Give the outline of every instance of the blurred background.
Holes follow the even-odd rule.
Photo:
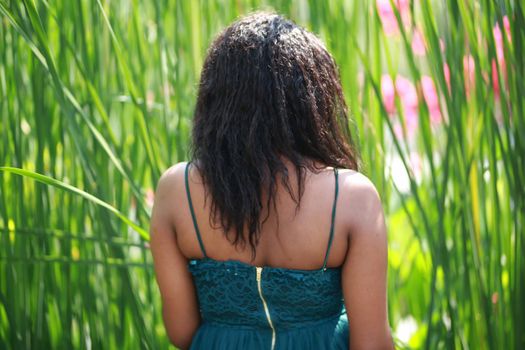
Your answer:
[[[208,45],[217,33],[239,16],[258,9],[278,11],[320,36],[337,62],[350,111],[352,132],[357,136],[365,173],[376,184],[385,205],[389,238],[389,315],[395,341],[400,349],[525,349],[525,67],[524,63],[525,11],[520,0],[330,0],[151,0],[0,0],[0,307],[0,349],[164,349],[169,347],[161,319],[161,306],[147,243],[154,189],[161,173],[174,163],[187,159],[188,141],[200,70]]]

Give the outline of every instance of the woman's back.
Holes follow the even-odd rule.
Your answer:
[[[276,193],[276,208],[270,207],[270,213],[266,221],[262,224],[259,244],[257,246],[255,259],[252,261],[249,247],[243,250],[238,249],[227,240],[220,227],[210,223],[210,200],[205,201],[202,180],[194,166],[188,167],[188,185],[195,218],[201,238],[209,257],[218,260],[239,260],[255,266],[273,266],[294,269],[312,270],[322,268],[330,234],[333,212],[335,208],[333,223],[333,238],[326,266],[331,267],[341,266],[345,258],[348,246],[348,234],[344,215],[337,216],[337,204],[334,209],[335,185],[334,169],[331,167],[323,169],[318,174],[308,173],[305,180],[304,194],[301,199],[300,208],[296,211],[296,204],[280,183]],[[202,258],[204,255],[199,243],[191,213],[187,194],[179,205],[187,208],[178,208],[173,213],[177,230],[177,236],[180,250],[187,258]],[[295,174],[289,169],[290,183],[293,187],[293,192],[297,193]],[[266,217],[268,206],[263,206],[261,220]],[[229,232],[230,238],[234,232]],[[344,195],[339,191],[338,196]]]
[[[214,230],[197,218],[189,177],[190,165],[185,168],[185,187],[190,211],[195,235],[202,257],[189,260],[189,267],[195,282],[203,321],[192,342],[191,349],[345,349],[348,344],[348,323],[342,295],[340,266],[332,267],[327,266],[334,239],[337,199],[339,194],[338,169],[329,169],[333,174],[332,191],[325,191],[326,179],[317,177],[326,177],[326,171],[312,176],[306,183],[305,197],[301,209],[294,218],[293,206],[280,210],[290,215],[285,220],[286,228],[282,227],[280,215],[270,216],[266,226],[268,231],[268,223],[280,221],[279,229],[271,230],[277,234],[264,236],[266,246],[281,247],[261,260],[282,262],[282,265],[261,263],[256,265],[233,258],[219,248],[230,246],[223,234],[209,237],[207,244],[221,239],[227,242],[215,245],[205,244],[201,230],[201,226]],[[315,209],[324,207],[323,203],[331,199],[330,210],[325,211],[330,223],[324,231],[314,232],[319,221],[325,222]],[[278,214],[281,206],[289,205],[281,193],[275,209]],[[318,268],[303,268],[313,264]],[[290,252],[286,258],[281,255],[285,252]],[[210,257],[220,255],[220,260]],[[206,207],[200,207],[205,213]]]

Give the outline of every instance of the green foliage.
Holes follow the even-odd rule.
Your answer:
[[[525,128],[524,10],[520,1],[504,0],[398,1],[230,0],[190,1],[82,0],[62,1],[0,0],[0,212],[0,349],[119,348],[168,348],[168,341],[162,324],[160,305],[147,244],[152,191],[163,169],[186,158],[189,134],[199,72],[208,45],[218,31],[240,15],[256,9],[274,9],[320,35],[338,63],[365,169],[381,193],[388,219],[389,243],[389,314],[398,347],[425,348],[519,349],[525,347]]]

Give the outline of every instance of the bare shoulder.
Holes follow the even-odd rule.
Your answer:
[[[373,182],[364,174],[360,172],[347,169],[340,171],[343,177],[342,184],[343,190],[347,192],[354,200],[359,201],[365,200],[366,202],[370,201],[379,200],[380,198],[379,194]]]
[[[171,198],[177,197],[177,194],[184,192],[185,188],[185,173],[188,162],[184,161],[172,165],[163,172],[157,184],[156,195],[160,195],[164,200]],[[193,173],[190,166],[188,177],[191,178]]]
[[[185,189],[184,184],[184,178],[187,162],[180,162],[170,166],[164,171],[158,181],[155,192],[153,211],[158,213],[172,220],[177,212],[175,204],[180,202]]]
[[[161,188],[163,190],[168,190],[176,186],[180,186],[179,182],[184,181],[184,173],[186,169],[187,163],[185,160],[184,162],[180,162],[172,165],[164,171],[158,181],[157,188]]]
[[[347,223],[350,229],[350,234],[357,234],[361,232],[366,232],[374,230],[384,219],[383,205],[379,194],[375,185],[365,174],[357,171],[345,169],[341,171],[341,184],[344,215],[347,217]]]

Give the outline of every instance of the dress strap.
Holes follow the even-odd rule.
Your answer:
[[[326,270],[326,266],[329,254],[333,239],[334,231],[334,226],[336,211],[336,204],[338,196],[338,169],[334,167],[335,183],[335,193],[332,210],[331,223],[329,238],[328,244],[324,261],[323,266],[323,270]]]
[[[198,240],[201,249],[205,258],[207,258],[206,250],[205,250],[198,226],[196,220],[196,218],[191,198],[189,186],[188,175],[188,169],[190,165],[191,161],[189,161],[185,169],[185,182],[186,192],[190,210],[193,223]]]

